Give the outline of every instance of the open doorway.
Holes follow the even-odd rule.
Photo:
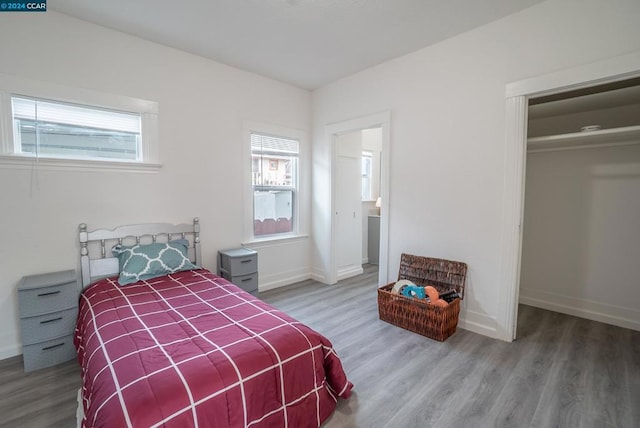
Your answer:
[[[381,202],[380,189],[380,180],[382,145],[382,127],[376,127],[351,132],[337,136],[335,141],[336,153],[335,169],[336,173],[335,203],[336,239],[336,264],[338,281],[363,272],[363,265],[370,264],[377,268],[379,263],[380,209]]]
[[[378,284],[387,282],[388,258],[388,209],[390,196],[388,183],[389,159],[389,138],[390,114],[387,112],[329,125],[325,128],[326,136],[332,147],[332,170],[331,243],[330,268],[327,276],[331,283],[362,272],[364,239],[364,219],[372,211],[379,213]],[[365,130],[376,130],[369,133],[378,135],[379,143],[379,168],[377,192],[375,196],[363,203],[363,179],[362,172],[363,154],[362,135],[370,136]],[[350,261],[344,261],[346,247],[351,249],[348,255]],[[342,201],[346,193],[357,196],[348,198],[349,202]],[[351,183],[348,190],[345,186],[346,182]],[[359,139],[359,143],[349,142]],[[356,205],[347,205],[355,201]],[[368,228],[365,236],[368,240]],[[345,236],[350,236],[345,242]],[[355,239],[352,235],[359,235]]]

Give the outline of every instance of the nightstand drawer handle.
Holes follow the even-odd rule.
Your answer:
[[[241,282],[246,282],[251,281],[254,279],[252,278],[244,278],[246,279],[242,279]]]
[[[61,317],[57,317],[59,318],[49,319],[51,320],[40,321],[40,324],[45,324],[53,322],[62,320],[63,318]]]
[[[54,345],[42,348],[43,352],[45,350],[49,350],[60,347],[65,345],[65,343],[63,342],[55,345]]]
[[[53,295],[58,294],[62,291],[59,290],[58,291],[54,291],[45,293],[38,294],[38,297]]]
[[[246,259],[248,260],[240,260],[242,261],[239,263],[243,264],[245,263],[249,263],[253,260],[249,259]]]

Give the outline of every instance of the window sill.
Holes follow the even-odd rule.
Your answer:
[[[35,168],[47,170],[68,170],[91,171],[107,171],[132,172],[153,173],[157,172],[162,168],[162,164],[135,162],[111,161],[84,160],[49,158],[14,155],[0,155],[0,166],[23,168]]]
[[[281,237],[275,236],[266,238],[256,239],[245,242],[242,243],[242,246],[246,246],[254,248],[273,246],[281,244],[285,244],[300,241],[306,240],[310,237],[307,235],[290,235]]]

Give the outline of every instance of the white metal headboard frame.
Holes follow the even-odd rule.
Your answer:
[[[183,224],[175,225],[164,223],[155,223],[120,226],[112,230],[102,229],[87,232],[87,226],[84,222],[79,225],[80,257],[82,285],[83,289],[96,279],[119,274],[118,260],[111,253],[111,246],[135,239],[135,243],[146,243],[165,242],[181,238],[188,239],[190,243],[189,253],[194,255],[189,259],[197,265],[201,267],[200,230],[199,218],[195,217],[192,224]],[[89,245],[93,243],[97,243],[100,249],[98,257],[92,257]]]

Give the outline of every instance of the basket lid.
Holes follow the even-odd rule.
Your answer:
[[[436,258],[412,255],[403,253],[401,257],[398,280],[405,279],[423,286],[432,285],[441,293],[454,289],[464,298],[464,291],[467,269],[466,263]]]

